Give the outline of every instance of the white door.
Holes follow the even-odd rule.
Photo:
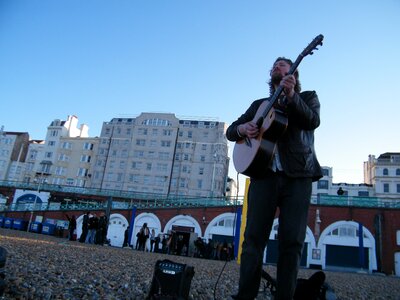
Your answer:
[[[395,255],[395,274],[396,276],[400,276],[400,252],[396,252]]]
[[[128,225],[128,223],[124,217],[120,215],[116,214],[110,216],[110,219],[107,233],[107,237],[110,241],[110,245],[113,246],[118,247],[122,247],[124,238],[124,234],[126,229]]]

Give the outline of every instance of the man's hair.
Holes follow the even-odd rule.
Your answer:
[[[297,69],[296,70],[293,75],[295,76],[296,80],[296,84],[294,88],[294,90],[297,94],[298,93],[301,91],[301,84],[299,80],[299,73]],[[276,62],[280,61],[284,61],[288,63],[291,67],[293,64],[293,63],[290,59],[283,57],[278,57],[275,61],[273,65],[275,65]],[[275,88],[271,80],[271,78],[268,83],[269,85],[270,96],[272,96],[275,92]],[[273,66],[270,71],[270,75],[272,71]]]

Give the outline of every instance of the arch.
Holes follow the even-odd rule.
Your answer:
[[[306,260],[306,266],[309,267],[309,266],[312,261],[312,252],[316,247],[316,242],[315,238],[311,229],[307,226],[306,229],[306,233],[304,243],[307,247]],[[279,219],[280,218],[275,218],[272,226],[269,238],[269,240],[277,240],[278,235]],[[263,258],[263,262],[266,263],[266,259],[268,250],[268,244],[267,246],[264,250]]]
[[[160,233],[161,231],[161,223],[157,216],[153,213],[149,213],[145,212],[136,216],[134,222],[133,226],[133,230],[131,238],[131,244],[135,246],[137,242],[137,234],[140,230],[144,223],[147,223],[149,230],[154,229],[156,235]]]
[[[356,233],[358,232],[359,228],[359,223],[354,221],[338,221],[333,223],[323,230],[320,236],[318,243],[318,247],[321,251],[321,260],[323,269],[327,268],[326,267],[327,253],[327,245],[334,245],[346,247],[359,247],[359,238]],[[377,269],[377,261],[375,247],[375,239],[369,229],[363,226],[362,225],[363,237],[363,244],[364,248],[368,248],[368,258],[369,264],[368,268],[370,272]],[[341,236],[339,232],[346,231],[351,233],[354,232],[354,234],[348,234]]]
[[[200,226],[196,219],[189,215],[177,215],[168,221],[164,228],[164,234],[170,234],[173,228],[177,234],[177,239],[182,242],[182,244],[186,246],[186,249],[181,251],[182,255],[193,256],[195,249],[194,242],[198,237],[202,236],[202,231]],[[172,251],[178,253],[184,248],[178,248],[178,242],[176,248],[172,247]],[[173,227],[176,226],[176,228]]]
[[[171,230],[173,225],[178,226],[182,226],[193,227],[194,231],[197,235],[198,236],[202,236],[202,231],[200,226],[196,219],[188,215],[177,215],[168,221],[164,228],[164,234],[166,234]]]
[[[235,213],[224,213],[215,217],[208,225],[205,231],[203,238],[207,240],[212,238],[213,234],[225,236],[234,236],[235,222]],[[221,221],[225,222],[223,226],[219,226],[217,225],[221,223]],[[225,223],[230,223],[231,225],[226,226],[227,224]]]
[[[110,241],[110,245],[117,247],[122,247],[124,236],[125,230],[129,224],[127,220],[123,215],[116,213],[110,215],[108,225],[107,235],[107,239]],[[82,233],[82,225],[84,213],[76,219],[77,225],[77,238],[79,238]],[[92,214],[88,215],[92,217]]]

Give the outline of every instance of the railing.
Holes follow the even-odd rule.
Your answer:
[[[209,198],[181,197],[161,194],[132,192],[116,190],[63,186],[47,184],[42,184],[41,191],[57,192],[61,192],[78,196],[92,195],[112,198],[112,210],[137,208],[148,209],[176,208],[212,207],[221,206],[235,206],[242,205],[243,201],[243,197],[219,197]],[[311,197],[311,203],[316,205],[325,206],[359,207],[374,208],[383,208],[400,209],[400,199],[373,197],[340,196],[326,195],[320,195]],[[8,205],[0,203],[0,211],[38,211],[42,210],[55,211],[63,210],[67,211],[72,210],[102,210],[107,208],[107,202],[104,198],[104,201],[94,201],[86,203],[74,203],[62,204],[58,202],[37,203],[34,207],[32,203],[22,204],[12,204]],[[0,187],[9,187],[28,190],[37,190],[39,184],[10,181],[0,181]]]
[[[48,184],[41,184],[40,191],[65,193],[80,197],[92,195],[97,196],[113,198],[112,205],[112,209],[131,209],[134,207],[139,208],[154,209],[174,207],[182,208],[199,207],[233,206],[242,205],[243,201],[243,197],[211,197],[207,198],[191,197],[181,197],[162,194],[130,192],[117,190],[76,187],[64,186]],[[92,202],[84,203],[74,203],[62,204],[58,202],[40,203],[35,205],[31,203],[21,204],[12,204],[8,205],[0,203],[0,211],[33,211],[47,210],[51,211],[60,210],[99,210],[106,209],[107,205],[107,201],[96,201],[92,200]],[[38,184],[12,181],[0,181],[0,186],[28,190],[38,190]]]
[[[314,204],[324,206],[335,206],[354,207],[377,208],[387,208],[400,209],[400,199],[387,198],[371,197],[346,196],[323,195],[312,196],[311,203]]]

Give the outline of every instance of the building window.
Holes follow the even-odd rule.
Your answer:
[[[148,119],[143,121],[142,124],[142,125],[153,126],[172,126],[172,123],[170,121],[162,119],[155,118],[153,119]]]
[[[397,184],[397,193],[400,193],[400,184]]]
[[[199,175],[203,175],[204,173],[204,167],[200,167],[199,170]]]
[[[388,170],[389,169],[385,168],[383,170],[383,175],[386,176],[388,175]]]
[[[323,176],[329,176],[329,169],[323,168],[322,167],[322,172]]]
[[[139,151],[135,150],[133,154],[133,157],[137,158],[140,157],[140,158],[144,157],[144,151]]]
[[[400,168],[399,168],[397,169],[396,170],[396,176],[400,176]]]
[[[142,162],[132,162],[131,166],[131,170],[132,169],[140,170],[141,168]]]
[[[163,131],[163,135],[166,136],[171,136],[172,134],[172,130],[169,129],[169,130],[164,129]]]
[[[65,168],[63,167],[57,167],[55,171],[56,176],[57,175],[61,175],[60,176],[65,174]]]
[[[87,176],[88,172],[88,170],[84,168],[79,168],[77,173],[77,177],[78,176],[82,177]]]
[[[93,148],[93,144],[91,143],[84,143],[83,148],[85,150],[92,150]]]
[[[383,186],[384,193],[389,193],[389,184],[388,183],[384,183]]]
[[[60,154],[58,160],[61,161],[69,161],[69,157],[65,154]]]
[[[56,142],[54,141],[49,141],[48,144],[50,146],[55,146]]]
[[[171,147],[171,141],[161,141],[161,147]]]
[[[64,149],[71,149],[72,148],[72,144],[69,142],[63,142],[61,148]]]
[[[369,197],[369,192],[367,191],[358,191],[358,196],[363,197]]]
[[[328,181],[326,180],[319,180],[318,183],[318,189],[328,189]]]
[[[141,146],[145,146],[145,140],[143,139],[137,139],[136,141],[136,145]]]
[[[82,155],[80,161],[83,162],[90,162],[91,160],[91,156],[87,155]]]
[[[158,153],[159,159],[168,160],[170,155],[169,156],[169,152],[160,152]]]
[[[147,128],[139,128],[138,130],[138,134],[141,135],[147,135],[148,131]]]

